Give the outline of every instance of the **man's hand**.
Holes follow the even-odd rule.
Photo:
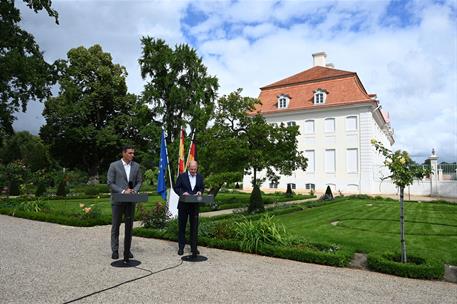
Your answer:
[[[128,188],[124,190],[124,194],[129,194],[134,193],[134,190],[129,188]]]
[[[201,195],[203,194],[199,191],[195,194],[197,195]]]
[[[191,195],[187,192],[184,192],[183,195]]]

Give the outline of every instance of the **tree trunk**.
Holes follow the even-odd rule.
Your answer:
[[[400,187],[400,226],[401,246],[401,260],[402,264],[407,262],[406,249],[405,235],[404,222],[404,187]]]
[[[222,186],[220,185],[217,186],[210,189],[209,194],[211,194],[215,197],[216,197]]]
[[[253,183],[252,181],[253,189],[256,185],[256,181],[257,182],[256,178],[256,174],[257,172],[256,168],[253,168]]]

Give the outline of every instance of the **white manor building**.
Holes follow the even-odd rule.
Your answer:
[[[390,126],[388,114],[382,110],[376,95],[368,93],[356,73],[336,69],[330,64],[326,66],[326,54],[322,52],[313,54],[314,67],[261,88],[259,99],[263,103],[256,108],[266,119],[268,123],[275,124],[285,123],[298,125],[300,133],[298,146],[308,160],[308,167],[306,171],[298,170],[291,176],[281,176],[279,184],[273,184],[266,180],[260,188],[265,191],[285,191],[289,183],[296,192],[308,192],[312,189],[323,193],[328,185],[334,192],[374,194],[381,193],[380,180],[389,173],[382,165],[383,157],[379,155],[370,142],[373,138],[383,143],[389,150],[394,142],[393,131]],[[252,189],[251,176],[245,175],[243,181],[244,190]],[[265,172],[260,172],[259,178],[265,177]]]

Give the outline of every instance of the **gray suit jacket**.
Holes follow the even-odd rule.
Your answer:
[[[108,170],[107,177],[107,183],[110,189],[111,193],[120,193],[128,187],[128,182],[124,167],[121,160],[117,160],[119,161],[112,162]],[[133,183],[134,188],[133,188],[135,192],[139,192],[142,182],[142,177],[139,164],[133,161],[131,163],[131,167],[129,180]]]

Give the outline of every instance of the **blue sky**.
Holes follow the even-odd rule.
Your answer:
[[[423,161],[434,147],[441,160],[457,161],[457,4],[455,0],[443,1],[262,1],[135,1],[65,1],[52,1],[60,16],[60,25],[56,25],[45,13],[36,14],[24,8],[22,26],[33,33],[49,61],[65,57],[68,49],[82,45],[88,47],[96,43],[112,54],[114,62],[124,65],[129,72],[128,83],[130,92],[141,93],[144,83],[139,74],[138,59],[141,55],[140,38],[144,35],[163,38],[171,45],[187,43],[196,49],[211,74],[219,78],[221,95],[242,87],[246,96],[258,97],[260,87],[312,67],[312,53],[326,51],[329,61],[339,69],[357,72],[367,91],[378,95],[384,110],[389,111],[395,133],[396,143],[393,149],[406,149],[419,161]],[[31,103],[27,114],[17,114],[16,130],[26,129],[36,133],[44,121],[41,115],[42,104]],[[22,1],[17,1],[18,5],[23,6]]]

